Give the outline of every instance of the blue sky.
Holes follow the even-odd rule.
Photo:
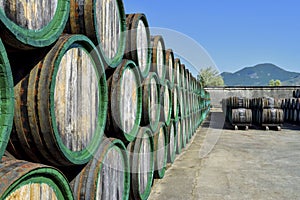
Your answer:
[[[141,12],[146,14],[150,27],[159,27],[169,29],[181,33],[190,38],[205,49],[220,72],[234,72],[244,67],[266,62],[275,64],[287,70],[291,71],[300,72],[300,1],[294,0],[233,0],[187,0],[183,1],[165,0],[124,0],[125,13],[134,13]],[[196,70],[200,67],[208,67],[211,63],[191,58],[193,60],[191,65],[197,65]],[[184,44],[177,45],[167,39],[166,44],[167,48],[172,48],[176,46],[176,51],[180,51],[179,47],[186,48]],[[192,50],[188,53],[198,54]],[[156,30],[150,32],[156,34]]]

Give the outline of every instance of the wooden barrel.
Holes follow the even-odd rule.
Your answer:
[[[243,123],[247,124],[251,124],[252,122],[252,110],[250,109],[240,108],[238,109],[232,109],[231,114],[231,123],[243,124]]]
[[[25,159],[31,161],[51,164],[55,166],[62,166],[79,165],[89,162],[101,141],[106,120],[107,104],[107,87],[103,64],[102,63],[100,57],[91,41],[87,37],[80,35],[63,35],[47,55],[30,73],[30,74],[15,86],[15,105],[14,128],[11,135],[9,146],[9,151],[19,159]]]
[[[267,124],[282,124],[283,122],[284,117],[283,112],[283,110],[281,109],[263,109],[261,117],[261,122]],[[293,112],[291,112],[291,116],[293,116]]]
[[[68,0],[47,0],[41,1],[35,0],[29,1],[11,0],[7,1],[3,0],[4,1],[0,1],[0,36],[5,43],[14,48],[19,49],[31,49],[39,47],[43,47],[48,46],[52,44],[56,41],[63,31],[68,18],[70,9],[70,5]]]
[[[166,68],[165,63],[166,65],[166,61],[165,46],[164,41],[162,36],[151,36],[152,55],[152,61],[151,70],[152,72],[156,72],[160,81],[161,84],[163,84],[165,80]]]
[[[161,105],[160,110],[160,121],[165,123],[167,127],[170,123],[172,112],[172,94],[170,88],[171,87],[169,82],[167,79],[164,85],[161,85],[160,94],[160,100]]]
[[[239,97],[233,96],[235,97],[229,97],[227,101],[228,104],[227,105],[228,107],[233,109],[244,108],[249,108],[251,107],[250,100],[251,99],[243,97]],[[255,103],[258,104],[260,103]]]
[[[121,62],[125,51],[126,41],[126,18],[123,4],[123,0],[93,0],[95,1],[70,0],[70,13],[69,22],[66,27],[65,32],[75,34],[83,34],[89,37],[94,43],[96,45],[107,64],[108,67],[113,68],[117,67]]]
[[[0,98],[1,115],[0,116],[0,134],[1,138],[0,143],[0,160],[6,148],[10,135],[12,127],[13,122],[14,110],[14,99],[13,80],[10,65],[4,45],[3,46],[2,42],[0,37],[0,71],[1,75],[0,80],[1,87]]]
[[[156,130],[160,119],[160,93],[159,80],[155,72],[150,72],[142,84],[143,98],[142,97],[143,101],[142,108],[143,106],[142,112],[142,116],[141,125],[144,126],[149,126],[153,132],[154,131]]]
[[[181,83],[181,79],[180,72],[181,72],[180,67],[181,67],[181,63],[180,59],[176,58],[174,61],[174,84],[179,87],[180,87]]]
[[[185,148],[187,144],[187,136],[186,127],[185,118],[183,117],[180,118],[181,123],[181,127],[182,141],[182,148]]]
[[[174,84],[175,76],[175,69],[174,71],[175,65],[174,54],[172,49],[168,49],[167,51],[166,49],[166,79],[169,80],[171,86],[175,85]]]
[[[129,153],[130,165],[131,166],[130,170],[131,176],[130,199],[144,200],[149,198],[150,193],[153,179],[154,169],[154,147],[152,133],[150,129],[145,127],[141,127],[136,138],[136,139],[127,146],[127,149]]]
[[[140,13],[136,13],[138,14],[131,14],[127,15],[126,21],[127,27],[127,37],[126,48],[124,56],[124,58],[131,60],[133,60],[135,63],[139,68],[141,72],[141,77],[146,78],[150,70],[151,60],[151,44],[150,33],[148,24],[147,19],[145,15]]]
[[[161,179],[163,178],[165,173],[167,161],[167,152],[168,154],[167,147],[168,143],[167,130],[165,123],[160,122],[157,129],[154,133],[154,165],[154,178]]]
[[[182,149],[182,139],[183,141],[182,136],[181,121],[181,120],[176,121],[178,122],[174,121],[175,125],[176,139],[176,153],[179,154],[181,153]]]
[[[186,89],[186,85],[185,72],[185,68],[186,70],[185,64],[181,64],[180,69],[181,83],[181,85],[180,85],[182,89]]]
[[[184,97],[184,94],[182,89],[179,88],[181,87],[177,87],[178,94],[178,98],[180,107],[179,115],[180,117],[184,117],[185,113]]]
[[[108,79],[109,96],[109,100],[108,113],[106,127],[106,135],[110,137],[115,137],[120,139],[125,142],[134,140],[138,130],[141,121],[142,107],[142,92],[140,74],[138,69],[136,65],[132,61],[128,60],[123,60],[119,67],[118,66],[113,75]]]
[[[104,199],[108,200],[115,199],[128,199],[129,195],[130,185],[130,180],[129,163],[128,154],[126,148],[123,143],[119,139],[105,138],[101,143],[99,148],[96,153],[94,157],[75,179],[71,181],[71,187],[74,195],[74,199],[77,200]]]
[[[73,200],[73,195],[67,180],[61,173],[54,168],[39,164],[31,163],[24,161],[19,160],[5,159],[0,164],[1,175],[0,182],[0,199],[10,200],[23,199],[48,200],[58,200],[62,199],[67,200]]]
[[[176,136],[177,138],[176,132],[177,134],[175,126],[176,122],[173,120],[171,120],[171,122],[169,126],[167,127],[168,141],[169,141],[167,147],[168,152],[167,155],[167,162],[169,163],[173,163],[176,157],[176,153],[177,141]]]
[[[179,110],[180,112],[179,106],[178,87],[177,87],[174,85],[172,89],[172,104],[173,108],[172,109],[172,119],[175,119],[173,120],[178,121],[179,117]]]

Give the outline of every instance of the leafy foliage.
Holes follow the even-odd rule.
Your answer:
[[[222,77],[217,70],[212,67],[208,67],[208,68],[201,69],[199,75],[198,74],[198,79],[202,84],[204,87],[209,86],[224,86],[224,81]]]

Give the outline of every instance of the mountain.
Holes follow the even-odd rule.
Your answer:
[[[281,81],[283,85],[287,86],[288,85],[300,85],[300,73],[292,72],[287,71],[273,64],[269,63],[264,63],[266,64],[259,64],[253,67],[247,67],[240,70],[234,73],[224,72],[220,75],[224,78],[225,85],[230,86],[267,86],[270,80],[272,79]]]

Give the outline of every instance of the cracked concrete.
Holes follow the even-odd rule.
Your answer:
[[[213,122],[206,121],[198,130],[191,142],[186,148],[181,155],[178,155],[173,165],[169,167],[163,179],[155,181],[149,200],[163,199],[196,200],[201,199],[205,200],[230,199],[238,200],[243,199],[300,199],[300,127],[290,126],[285,126],[282,132],[272,131],[267,132],[257,129],[234,131],[220,128],[220,122],[222,118],[219,113],[213,112],[210,118]],[[211,150],[207,155],[207,151]]]

